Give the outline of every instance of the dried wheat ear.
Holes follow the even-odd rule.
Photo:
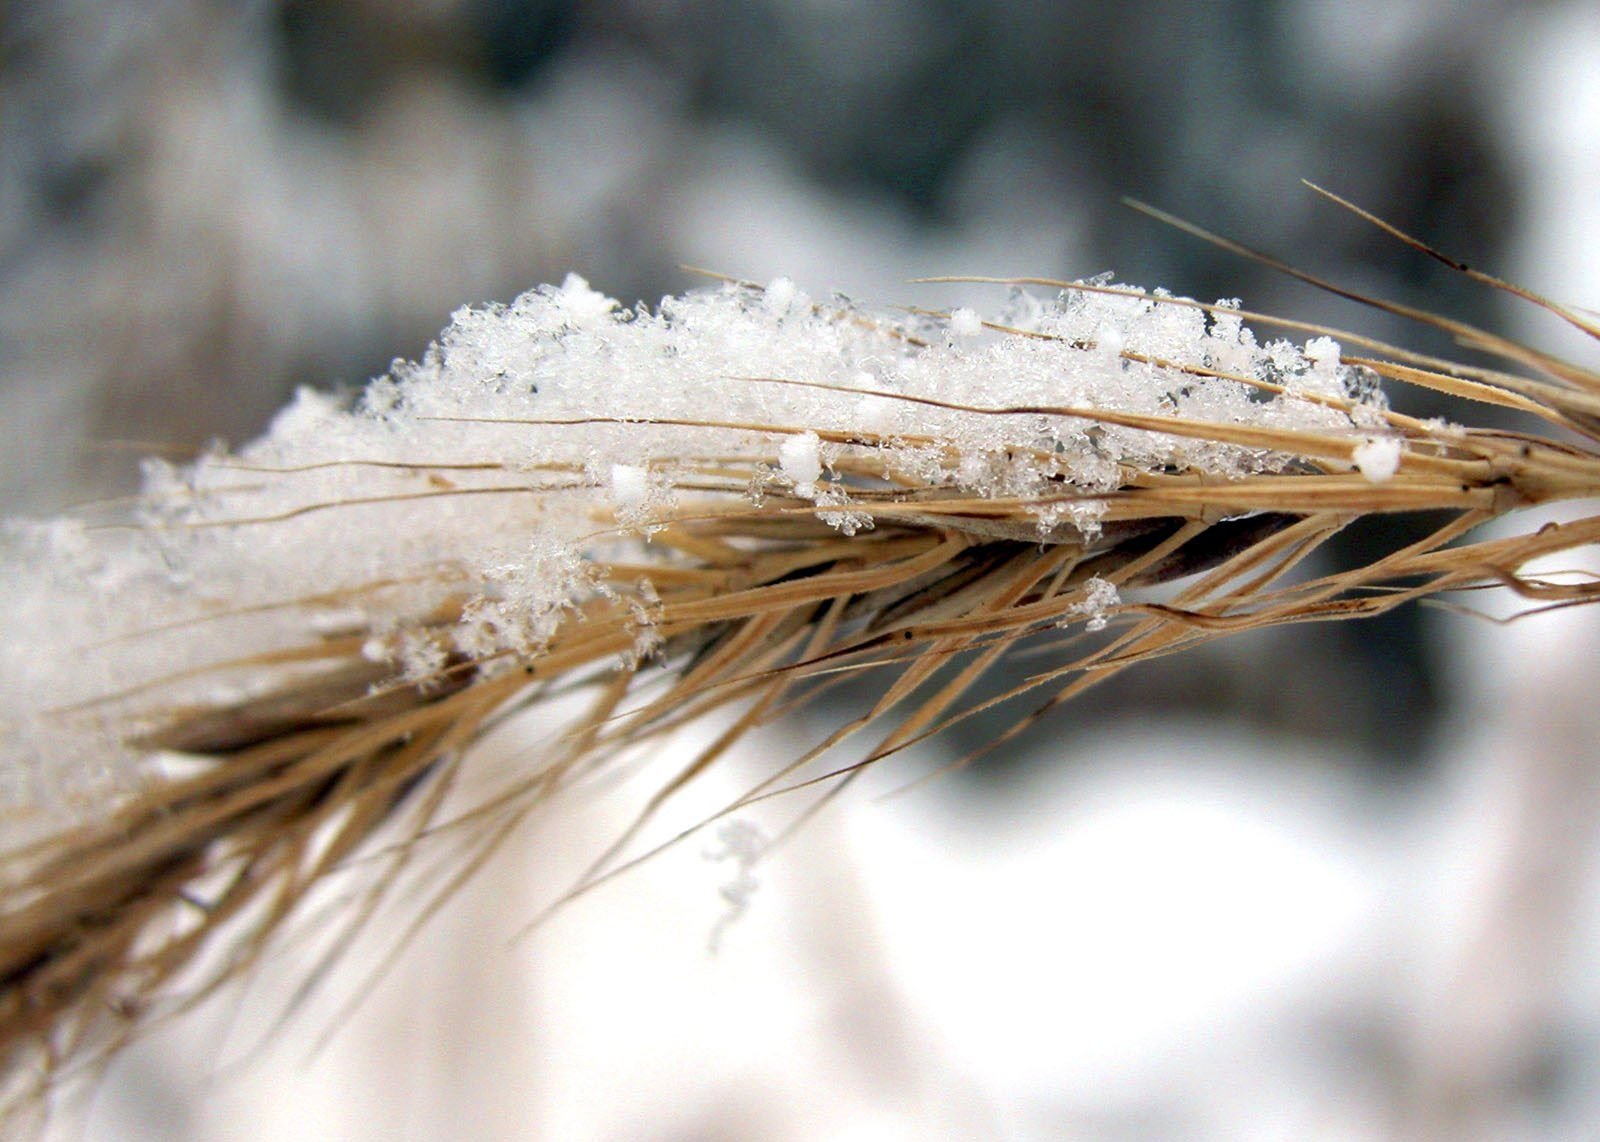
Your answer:
[[[426,915],[527,816],[619,755],[729,703],[739,714],[694,756],[664,756],[657,794],[575,893],[636,861],[645,826],[745,733],[857,674],[882,680],[875,704],[772,772],[726,811],[787,791],[830,797],[865,767],[974,713],[970,687],[1022,639],[1055,640],[1026,683],[983,705],[1017,701],[1012,731],[1131,664],[1254,627],[1374,615],[1423,596],[1500,583],[1544,607],[1587,602],[1600,586],[1528,572],[1530,561],[1596,541],[1600,517],[1474,542],[1478,524],[1525,506],[1594,496],[1600,487],[1600,375],[1449,319],[1392,308],[1444,329],[1499,364],[1469,368],[1343,334],[1099,281],[1015,283],[1000,312],[876,314],[840,299],[818,303],[781,278],[763,288],[734,282],[630,311],[572,278],[501,307],[461,311],[421,363],[399,365],[352,401],[304,391],[257,443],[178,467],[151,462],[138,504],[5,527],[0,698],[5,765],[0,777],[0,1059],[10,1106],[44,1092],[67,1064],[104,1058],[152,1019],[196,1002],[258,959],[315,885],[361,853],[361,884],[342,911],[350,934],[384,913],[429,833],[449,832],[453,865],[414,911]],[[539,745],[494,795],[463,813],[444,806],[476,739],[514,717],[531,719]],[[1355,518],[1385,512],[1437,512],[1432,533],[1360,566],[1308,573],[1307,559]],[[1422,421],[1388,409],[1379,378],[1526,415],[1533,432]],[[1588,318],[1475,273],[1598,336]],[[1245,321],[1310,339],[1259,341]]]

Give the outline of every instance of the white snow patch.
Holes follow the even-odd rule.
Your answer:
[[[968,338],[978,336],[983,330],[983,320],[976,311],[968,307],[961,307],[953,311],[950,316],[949,325],[952,335],[959,338]]]
[[[1398,469],[1402,454],[1402,445],[1400,439],[1393,437],[1374,437],[1366,440],[1354,449],[1352,458],[1358,469],[1367,480],[1375,484],[1384,483],[1393,477]]]
[[[649,492],[648,472],[643,466],[629,464],[612,464],[610,471],[610,486],[613,503],[620,509],[636,508],[644,504]]]
[[[749,465],[753,500],[763,473],[817,506],[819,518],[849,535],[873,528],[872,502],[850,483],[822,484],[824,470],[880,471],[944,495],[1034,502],[1042,541],[1066,526],[1093,532],[1101,492],[1115,491],[1124,469],[1194,470],[1227,479],[1275,469],[1288,459],[1251,449],[1045,414],[991,415],[965,407],[1099,407],[1146,416],[1371,434],[1354,459],[1370,479],[1392,476],[1400,446],[1361,421],[1381,407],[1381,393],[1348,413],[1300,397],[1346,390],[1334,341],[1259,346],[1230,314],[1212,320],[1159,294],[1014,296],[994,322],[1041,336],[929,337],[929,323],[842,302],[816,308],[788,277],[757,290],[731,283],[629,311],[573,275],[502,305],[462,309],[420,361],[399,364],[355,402],[303,390],[264,438],[231,454],[218,449],[187,466],[147,465],[145,497],[135,511],[82,524],[0,528],[0,772],[0,807],[94,805],[97,791],[134,785],[148,751],[131,744],[170,709],[250,698],[285,682],[272,653],[306,645],[328,603],[284,607],[283,600],[357,598],[367,653],[423,682],[462,657],[507,667],[538,653],[587,600],[618,588],[603,579],[608,563],[661,558],[644,545],[673,508],[676,486],[725,476],[729,456]],[[1121,346],[1175,362],[1227,361],[1230,371],[1272,379],[1286,390],[1269,401],[1250,385],[1116,358]],[[948,324],[957,335],[984,329],[976,309],[958,309]],[[1091,623],[1116,605],[1113,591],[1085,597]],[[649,603],[640,595],[640,655],[649,653]],[[453,627],[427,620],[447,604],[461,611]],[[595,527],[612,513],[632,534]]]
[[[817,492],[816,484],[823,472],[820,457],[820,437],[813,431],[786,437],[779,447],[779,460],[781,472],[794,484],[796,494],[812,498]]]
[[[767,286],[764,295],[764,302],[767,309],[775,315],[782,316],[790,312],[801,295],[795,283],[787,277],[778,277]]]

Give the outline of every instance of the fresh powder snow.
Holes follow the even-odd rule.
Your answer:
[[[174,708],[240,705],[280,682],[284,667],[239,662],[345,634],[395,677],[423,679],[451,659],[511,665],[537,653],[583,601],[609,589],[600,567],[623,552],[633,565],[678,557],[649,544],[670,516],[710,497],[758,503],[779,495],[849,535],[874,526],[873,503],[840,467],[870,451],[886,488],[932,488],[952,497],[1015,497],[1045,543],[1098,529],[1095,496],[1121,487],[1130,469],[1238,477],[1295,462],[1263,449],[1119,426],[1080,415],[1092,409],[1349,436],[1353,466],[1374,481],[1393,476],[1400,444],[1372,433],[1382,396],[1342,364],[1334,341],[1259,343],[1229,301],[1208,312],[1167,296],[1065,289],[1050,295],[1015,291],[985,319],[967,308],[946,317],[872,312],[840,299],[817,302],[784,277],[764,288],[727,284],[629,309],[572,276],[501,305],[462,309],[420,362],[398,363],[353,400],[303,389],[258,441],[178,466],[151,460],[135,511],[6,524],[1,535],[0,804],[8,822],[68,817],[138,783],[151,762],[135,741]],[[450,635],[423,632],[415,619],[464,596],[469,601]],[[1114,591],[1095,596],[1085,614],[1098,623],[1117,601]],[[640,651],[654,645],[641,614]],[[1277,392],[1211,372],[1268,382]]]

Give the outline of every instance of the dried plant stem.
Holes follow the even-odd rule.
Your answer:
[[[850,446],[836,473],[874,529],[847,535],[822,522],[826,507],[780,491],[753,505],[746,494],[763,462],[722,449],[685,462],[672,477],[680,505],[653,521],[655,562],[597,557],[598,590],[565,615],[537,653],[457,654],[420,678],[363,653],[372,631],[338,632],[210,669],[282,670],[283,680],[242,704],[173,706],[137,734],[137,746],[193,755],[192,772],[151,781],[107,815],[0,853],[0,1064],[12,1102],[43,1089],[66,1064],[105,1057],[157,1015],[195,1003],[260,957],[309,891],[358,852],[377,852],[365,895],[344,916],[352,935],[375,915],[425,835],[447,827],[475,842],[428,906],[439,904],[531,810],[583,780],[602,761],[731,702],[744,707],[729,727],[663,781],[638,822],[574,889],[582,892],[639,858],[629,850],[646,823],[747,733],[850,676],[885,671],[881,698],[728,808],[803,788],[829,792],[862,768],[994,705],[1036,696],[996,744],[1001,745],[1044,713],[1133,664],[1253,628],[1371,616],[1443,592],[1500,584],[1542,608],[1594,601],[1600,583],[1539,577],[1530,564],[1600,540],[1600,516],[1496,540],[1467,542],[1477,525],[1523,507],[1600,495],[1600,376],[1446,320],[1413,313],[1535,375],[1461,369],[1399,353],[1345,358],[1391,380],[1538,417],[1552,435],[1446,426],[1386,412],[1377,427],[1397,441],[1397,469],[1380,482],[1355,469],[1363,441],[1348,434],[1070,406],[988,406],[855,388],[852,398],[918,403],[979,417],[1024,416],[1116,426],[1293,457],[1283,469],[1225,479],[1204,471],[1124,466],[1112,492],[971,496],[951,482],[908,478],[891,455],[906,439],[820,430],[818,439]],[[542,735],[550,746],[496,797],[457,819],[442,818],[446,795],[471,745],[497,722],[532,707],[554,686],[592,689],[587,711]],[[1352,519],[1394,511],[1444,513],[1433,532],[1366,564],[1303,576],[1309,558]],[[964,700],[980,677],[1023,639],[1061,637],[1061,660],[981,705]],[[420,631],[451,629],[471,603],[473,584],[465,583],[413,622]],[[1100,506],[1099,531],[1041,524],[1040,507]],[[814,771],[833,747],[882,728],[847,767]],[[646,688],[636,652],[644,625],[667,672]],[[1189,362],[1160,364],[1274,393],[1275,384]],[[705,420],[706,426],[787,437],[812,426]],[[521,485],[438,489],[416,496],[527,495]],[[199,523],[203,527],[274,528],[289,515]],[[439,464],[433,474],[495,471],[495,464]],[[749,384],[830,388],[803,378],[749,379]],[[1060,631],[1114,625],[1081,644]],[[290,512],[358,510],[354,498]],[[376,598],[395,582],[375,575],[365,590]],[[1158,601],[1142,596],[1153,586],[1182,582]],[[307,609],[328,600],[310,597],[279,604]],[[339,602],[360,604],[363,591],[343,589]]]

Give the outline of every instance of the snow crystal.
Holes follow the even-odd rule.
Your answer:
[[[633,668],[657,653],[665,643],[658,626],[663,616],[662,601],[652,582],[647,578],[640,578],[635,585],[635,594],[628,602],[630,614],[628,628],[633,640],[632,647],[621,656],[623,666]]]
[[[1109,623],[1109,612],[1121,604],[1120,594],[1116,586],[1108,580],[1098,577],[1092,577],[1083,584],[1083,598],[1071,608],[1071,614],[1087,616],[1086,629],[1093,632],[1103,630]]]
[[[336,425],[342,413],[342,403],[337,397],[302,385],[297,389],[291,402],[274,417],[270,430],[271,436],[281,441],[290,441],[313,437]]]
[[[1120,358],[1125,346],[1125,334],[1121,328],[1113,325],[1105,325],[1098,330],[1094,342],[1106,359],[1113,360]]]
[[[786,277],[778,277],[767,286],[764,295],[764,304],[773,315],[782,316],[788,313],[801,295],[794,281]]]
[[[779,447],[779,462],[781,472],[793,483],[796,494],[810,498],[816,496],[816,483],[820,478],[822,471],[820,456],[820,438],[814,431],[786,437]]]
[[[610,487],[613,503],[620,509],[632,509],[643,505],[649,493],[648,472],[641,466],[629,464],[612,464],[610,471]]]
[[[568,274],[560,290],[552,295],[556,310],[575,328],[596,329],[606,324],[619,305],[616,301],[591,288],[586,280],[575,274]]]
[[[1328,337],[1318,337],[1307,342],[1303,355],[1313,364],[1309,374],[1319,389],[1328,394],[1342,394],[1345,388],[1340,371],[1340,360],[1341,348],[1338,342]]]
[[[1386,482],[1394,476],[1398,469],[1402,454],[1401,440],[1393,437],[1373,437],[1365,440],[1353,450],[1352,459],[1363,476],[1374,484]]]
[[[967,307],[962,307],[953,311],[950,316],[949,323],[950,331],[953,336],[965,338],[979,335],[983,330],[982,319],[976,311]]]
[[[1318,365],[1337,364],[1341,354],[1341,347],[1337,341],[1332,338],[1323,336],[1315,338],[1307,342],[1304,351],[1305,357]]]

